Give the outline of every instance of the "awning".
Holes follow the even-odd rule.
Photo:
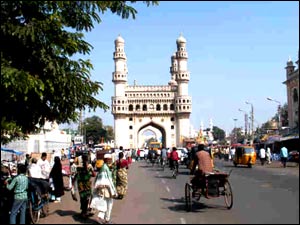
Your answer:
[[[17,155],[21,155],[25,153],[23,152],[17,151],[12,149],[2,148],[1,146],[1,151],[12,153]]]

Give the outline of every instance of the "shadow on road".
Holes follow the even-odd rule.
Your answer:
[[[195,212],[205,212],[205,209],[213,209],[228,210],[225,206],[213,204],[205,204],[195,200],[193,200],[192,205],[192,209],[190,212],[194,213]],[[174,203],[175,205],[167,207],[172,211],[181,212],[187,213],[186,208],[185,200],[183,197],[178,199],[161,198],[159,199],[166,201]]]
[[[95,219],[91,218],[85,218],[81,217],[80,213],[76,212],[77,211],[67,210],[57,210],[50,214],[54,214],[55,213],[62,217],[67,216],[72,216],[72,217],[74,220],[79,222],[83,224],[98,224],[98,223]]]

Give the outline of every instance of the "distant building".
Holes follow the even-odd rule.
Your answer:
[[[293,129],[294,128],[298,128],[299,130],[299,50],[298,52],[298,59],[296,63],[298,67],[295,71],[295,66],[294,66],[292,61],[289,57],[289,59],[285,68],[286,70],[286,81],[283,82],[283,84],[286,84],[287,90],[287,94],[288,114],[288,120],[289,128]]]
[[[53,152],[53,150],[59,151],[63,148],[65,149],[70,146],[72,142],[70,134],[65,134],[67,133],[59,129],[59,127],[56,122],[50,123],[51,122],[46,122],[43,128],[40,133],[36,134],[30,134],[28,139],[24,140],[19,140],[13,141],[2,147],[4,147],[9,149],[13,149],[19,151],[30,154],[31,153],[40,153],[44,152],[51,153]]]

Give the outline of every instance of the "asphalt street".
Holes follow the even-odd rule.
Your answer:
[[[185,183],[189,181],[190,177],[187,169],[183,166],[180,167],[180,173],[176,179],[171,179],[171,172],[168,167],[163,171],[157,164],[153,167],[144,161],[136,162],[132,163],[129,170],[129,184],[127,196],[121,200],[114,200],[114,204],[112,214],[112,221],[116,224],[160,224],[164,223],[185,224],[224,224],[231,223],[235,224],[246,223],[270,223],[275,224],[284,223],[299,224],[299,167],[294,164],[288,164],[288,168],[282,168],[279,162],[274,162],[269,165],[262,166],[258,163],[253,168],[241,167],[234,167],[231,162],[215,159],[215,166],[223,171],[228,171],[233,170],[229,179],[233,190],[233,207],[230,211],[226,208],[223,197],[212,199],[208,199],[202,198],[198,201],[193,201],[193,208],[191,212],[186,212],[185,205],[184,189]],[[97,214],[85,220],[79,219],[78,214],[80,211],[80,203],[72,200],[70,192],[66,192],[62,199],[62,203],[50,203],[50,215],[41,219],[40,224],[69,224],[90,223],[95,224]]]

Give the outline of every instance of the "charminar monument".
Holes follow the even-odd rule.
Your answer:
[[[144,131],[149,130],[155,133],[157,137],[161,136],[162,144],[167,147],[182,146],[182,139],[189,136],[190,122],[190,115],[192,111],[192,100],[188,92],[188,86],[190,78],[190,73],[187,67],[188,54],[186,50],[186,40],[182,35],[176,40],[177,50],[171,57],[171,68],[170,66],[171,79],[167,85],[139,85],[135,84],[130,86],[127,82],[128,77],[127,60],[124,47],[125,47],[125,40],[119,35],[115,41],[115,51],[113,54],[115,68],[112,74],[112,81],[114,84],[114,96],[112,96],[112,113],[114,117],[114,125],[115,137],[114,139],[115,147],[123,146],[125,148],[140,148],[144,146],[144,139],[141,137]]]

